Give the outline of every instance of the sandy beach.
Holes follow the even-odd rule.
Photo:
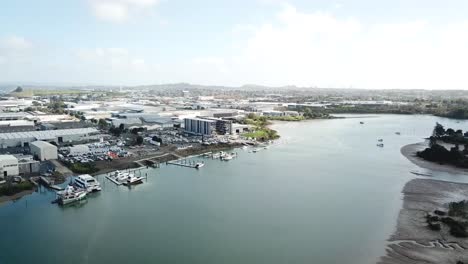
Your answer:
[[[468,184],[454,183],[440,181],[428,179],[413,179],[405,185],[403,192],[404,196],[404,200],[403,207],[400,212],[396,230],[389,240],[389,244],[387,248],[387,255],[381,258],[378,264],[387,264],[408,263],[412,264],[427,263],[457,263],[458,260],[468,264],[468,239],[464,238],[457,238],[450,235],[447,227],[444,225],[441,231],[433,231],[428,228],[425,219],[426,213],[436,210],[447,211],[449,202],[468,199]]]
[[[407,183],[402,191],[404,195],[403,207],[399,214],[396,230],[389,240],[386,256],[382,257],[378,263],[383,264],[412,263],[416,264],[423,263],[457,263],[458,260],[468,264],[468,239],[458,238],[450,235],[447,226],[443,226],[442,231],[433,231],[428,228],[425,217],[427,213],[431,213],[435,210],[447,211],[449,202],[457,202],[463,200],[468,200],[468,184],[448,182],[429,179],[413,179]],[[401,154],[418,166],[422,168],[434,171],[462,174],[468,173],[468,170],[455,167],[451,165],[438,164],[424,160],[416,156],[416,152],[424,149],[428,146],[426,142],[419,142],[421,143],[410,144],[401,148]]]

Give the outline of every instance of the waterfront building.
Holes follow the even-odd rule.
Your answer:
[[[57,159],[58,158],[57,147],[47,142],[43,141],[35,141],[30,143],[30,148],[31,154],[41,161]]]
[[[202,118],[185,118],[184,121],[184,128],[187,133],[195,134],[200,135],[211,135],[215,132],[216,128],[216,121]]]
[[[13,133],[0,133],[0,148],[16,147],[29,146],[30,143],[38,140],[45,141],[52,143],[53,142],[57,144],[66,143],[71,143],[82,142],[92,140],[97,140],[99,132],[96,128],[80,128],[78,129],[47,130],[45,131],[33,131]]]
[[[0,176],[4,178],[4,177],[11,176],[15,176],[19,175],[18,160],[15,156],[11,155],[0,155]]]
[[[40,161],[34,160],[33,156],[31,155],[24,155],[20,154],[14,156],[18,159],[18,163],[19,175],[24,176],[35,175],[39,174],[41,166],[41,165]]]

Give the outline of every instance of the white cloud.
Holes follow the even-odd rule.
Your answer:
[[[290,5],[285,5],[274,21],[255,26],[235,26],[234,32],[248,28],[249,37],[239,45],[240,52],[217,60],[223,61],[223,67],[230,70],[232,76],[236,76],[237,84],[252,83],[271,85],[284,85],[293,84],[305,86],[381,88],[406,88],[459,89],[468,88],[468,75],[463,72],[468,58],[468,23],[439,24],[435,25],[423,20],[405,21],[397,23],[367,24],[355,18],[339,18],[328,12],[303,13]],[[206,67],[210,67],[214,70],[218,65],[205,63]]]
[[[127,20],[131,16],[141,12],[148,8],[156,6],[160,2],[157,0],[88,0],[94,14],[99,19],[111,22],[123,22]]]
[[[9,37],[0,38],[0,64],[6,64],[7,62],[11,63],[15,62],[24,61],[27,57],[31,55],[32,51],[33,45],[30,41],[22,37],[18,36],[7,36]]]
[[[10,36],[0,40],[0,48],[4,50],[13,51],[24,51],[29,49],[32,47],[32,43],[25,39],[25,38],[17,36]]]

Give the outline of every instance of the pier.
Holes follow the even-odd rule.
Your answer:
[[[140,166],[142,167],[128,169],[122,170],[119,171],[134,173],[135,175],[138,171],[140,177],[141,176],[141,170],[146,169],[149,167],[147,166]],[[110,176],[118,171],[112,171],[114,172],[110,172],[106,173],[105,178],[106,178],[118,186],[122,185],[123,183],[119,181],[118,181],[114,178]],[[147,179],[147,173],[145,173],[144,178]]]
[[[40,176],[39,178],[39,182],[43,184],[46,187],[55,190],[60,191],[65,189],[59,186],[54,184],[53,180],[49,180],[49,179],[43,176]],[[34,181],[33,185],[34,183],[38,184]]]
[[[184,167],[192,168],[197,169],[204,165],[204,164],[205,163],[201,162],[193,161],[186,159],[181,159],[174,161],[169,161],[165,163],[169,164]],[[199,165],[202,164],[203,164],[203,165]]]

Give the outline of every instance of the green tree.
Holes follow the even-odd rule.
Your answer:
[[[446,130],[446,134],[450,136],[454,136],[455,134],[455,130],[451,128],[449,128]]]
[[[433,131],[433,136],[439,137],[443,136],[446,132],[444,128],[441,124],[437,123],[436,124],[436,125]]]
[[[143,137],[141,136],[137,136],[136,140],[136,144],[139,145],[143,144]]]
[[[107,128],[108,126],[108,124],[105,119],[99,119],[98,124],[98,126],[102,129]]]

